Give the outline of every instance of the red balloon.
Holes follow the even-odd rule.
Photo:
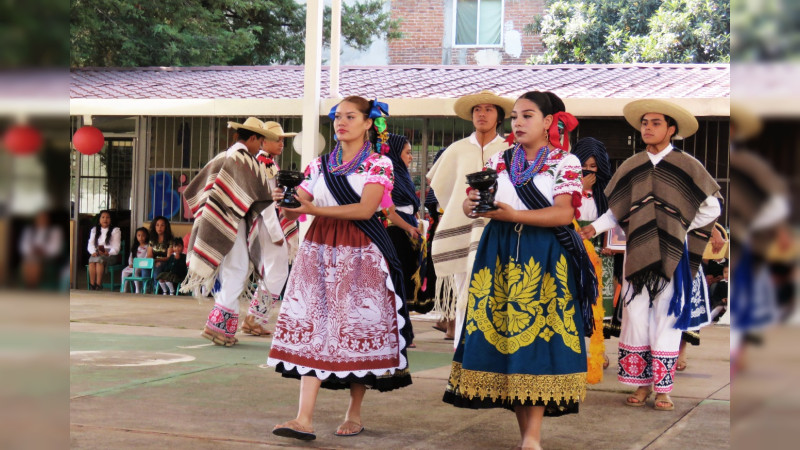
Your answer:
[[[102,133],[98,128],[91,126],[83,126],[74,133],[72,140],[73,145],[80,153],[87,155],[92,155],[101,151],[105,143],[105,139]]]
[[[28,125],[15,125],[8,129],[3,137],[3,143],[10,153],[17,155],[30,155],[39,151],[43,144],[43,138],[40,132],[32,126]]]

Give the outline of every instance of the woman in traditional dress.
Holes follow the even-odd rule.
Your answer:
[[[301,207],[294,209],[283,208],[287,218],[294,219],[301,214],[314,215],[313,220],[298,251],[288,282],[275,330],[268,363],[285,376],[301,379],[298,414],[295,419],[275,426],[273,434],[305,440],[315,439],[313,428],[313,411],[319,388],[350,389],[350,402],[343,422],[336,431],[336,436],[354,436],[363,431],[361,405],[367,387],[387,391],[412,384],[405,349],[411,343],[410,322],[405,312],[402,271],[390,239],[375,211],[390,206],[393,183],[392,160],[373,151],[383,146],[374,139],[373,128],[385,139],[385,121],[381,115],[388,112],[388,105],[353,96],[345,98],[330,113],[338,142],[333,151],[314,160],[306,169],[306,178],[298,190]],[[276,190],[275,201],[283,199],[282,191]]]
[[[483,231],[471,277],[464,329],[455,354],[444,401],[459,407],[477,408],[500,407],[514,410],[521,434],[520,447],[539,448],[543,415],[556,416],[578,412],[578,404],[585,398],[587,361],[584,341],[585,329],[592,327],[591,306],[597,295],[597,281],[582,242],[572,226],[575,209],[582,190],[580,161],[568,152],[568,132],[577,127],[577,120],[567,113],[560,98],[550,92],[527,92],[514,105],[511,121],[517,145],[490,158],[486,167],[497,171],[496,210],[480,214],[473,213],[479,194],[472,190],[463,204],[464,213],[471,217],[484,217],[492,219]]]
[[[588,137],[579,140],[571,151],[580,161],[582,168],[582,201],[575,218],[580,228],[594,221],[608,209],[608,203],[604,190],[611,177],[610,163],[605,145],[595,138]],[[613,274],[613,253],[598,252],[596,248],[602,248],[603,242],[601,236],[591,240],[584,240],[584,244],[595,268],[600,292],[597,303],[593,307],[593,313],[596,329],[602,329],[605,312],[603,301],[605,287],[603,282],[610,279],[602,277],[604,270]],[[587,381],[591,384],[596,384],[602,381],[603,370],[608,367],[609,363],[605,350],[603,333],[592,334],[591,342],[587,343],[588,353],[588,364]],[[610,292],[613,297],[614,288],[611,282]]]
[[[423,271],[421,255],[423,241],[416,216],[420,206],[420,201],[416,193],[415,186],[408,170],[413,158],[410,144],[404,136],[389,133],[388,141],[389,149],[387,155],[393,162],[394,185],[391,195],[395,208],[390,210],[387,216],[390,222],[387,232],[393,243],[402,267],[404,276],[406,300],[409,309],[414,311],[422,299],[418,298],[421,284],[425,275]]]

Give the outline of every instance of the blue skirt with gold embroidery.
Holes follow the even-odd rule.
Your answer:
[[[578,404],[585,398],[587,361],[579,305],[572,295],[575,288],[570,260],[565,250],[549,229],[492,220],[483,232],[470,280],[468,302],[462,337],[455,353],[444,401],[459,407],[476,408],[499,407],[512,409],[516,406],[545,406],[545,415],[554,416],[578,412]]]

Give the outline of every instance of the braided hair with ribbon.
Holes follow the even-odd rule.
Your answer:
[[[553,121],[547,133],[549,142],[551,146],[565,151],[569,151],[569,133],[575,129],[578,125],[578,120],[571,114],[566,112],[564,103],[557,95],[551,92],[528,91],[517,99],[526,99],[536,104],[539,109],[545,117],[549,115],[553,115]]]
[[[597,164],[596,181],[592,188],[592,196],[596,204],[598,216],[603,215],[608,209],[608,201],[604,191],[612,175],[610,162],[605,145],[600,141],[594,138],[589,137],[578,140],[573,148],[571,153],[578,157],[583,166],[590,158],[594,157]]]

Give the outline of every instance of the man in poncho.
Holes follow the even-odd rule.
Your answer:
[[[250,116],[243,124],[228,122],[229,127],[236,130],[237,141],[228,149],[211,160],[189,184],[183,194],[195,218],[188,248],[188,274],[180,290],[199,293],[201,287],[208,291],[213,289],[215,304],[209,315],[202,336],[218,345],[231,346],[237,342],[235,335],[238,326],[239,300],[252,298],[251,275],[261,282],[259,228],[263,226],[262,210],[272,202],[268,179],[267,167],[255,158],[265,138],[275,138],[260,120]],[[219,287],[213,288],[218,279]]]
[[[459,98],[454,105],[455,114],[462,119],[472,121],[476,131],[469,136],[450,145],[426,175],[444,212],[432,243],[432,258],[437,279],[435,288],[436,298],[435,309],[442,314],[442,318],[449,321],[447,338],[458,340],[465,315],[469,278],[480,238],[487,221],[481,218],[473,219],[465,216],[461,206],[466,197],[466,175],[482,170],[488,159],[509,146],[498,133],[505,118],[509,116],[514,105],[512,100],[498,96],[488,90],[478,93]],[[456,328],[454,337],[452,328],[453,320]]]
[[[644,406],[653,386],[656,392],[655,410],[674,410],[674,405],[669,396],[672,389],[682,332],[692,324],[692,285],[702,258],[702,254],[721,209],[718,198],[719,186],[698,160],[671,145],[672,138],[684,138],[696,133],[699,124],[692,114],[680,106],[662,100],[646,99],[631,102],[622,110],[628,123],[640,132],[648,149],[627,159],[614,174],[605,191],[608,198],[608,211],[595,221],[581,230],[582,238],[587,239],[620,225],[627,239],[621,300],[624,304],[619,346],[619,382],[639,388],[625,401],[628,406]]]

